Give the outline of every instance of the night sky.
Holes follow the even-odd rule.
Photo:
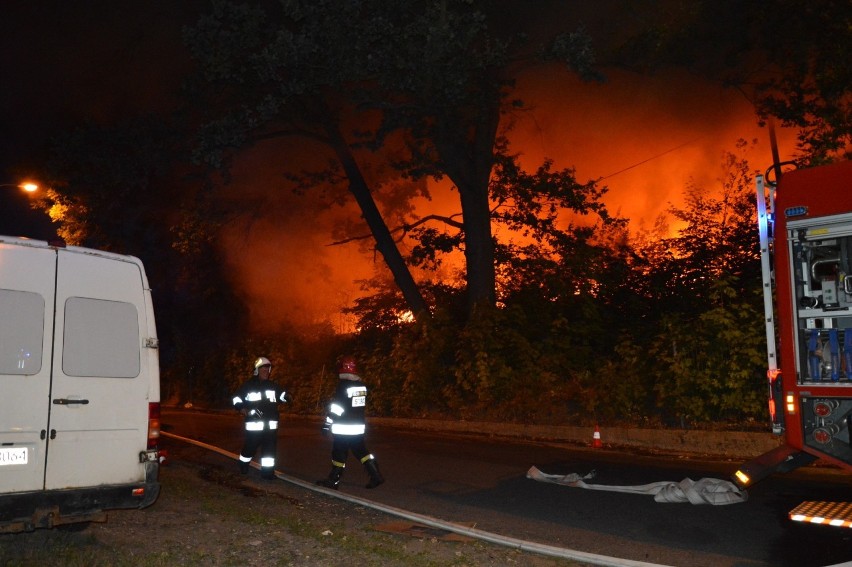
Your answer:
[[[548,156],[559,167],[576,167],[578,180],[601,179],[610,189],[605,201],[611,210],[631,219],[631,228],[649,227],[670,203],[680,204],[684,188],[691,181],[712,191],[724,151],[733,151],[737,139],[758,140],[749,157],[754,168],[763,171],[771,162],[767,130],[759,128],[752,108],[741,95],[672,70],[647,77],[609,70],[606,84],[582,84],[565,72],[546,69],[519,77],[517,94],[534,108],[519,119],[511,136],[514,148],[522,153],[522,163],[532,169]],[[165,110],[176,104],[175,92],[191,63],[180,39],[181,27],[193,23],[204,1],[58,1],[4,0],[0,6],[0,159],[0,183],[18,183],[23,177],[39,176],[34,163],[52,138],[85,121],[105,123],[140,111]],[[283,304],[298,305],[307,321],[349,302],[358,292],[353,280],[371,276],[377,268],[374,256],[354,247],[327,247],[333,239],[328,226],[304,222],[304,214],[289,217],[259,218],[250,226],[234,226],[223,234],[222,242],[235,272],[247,276],[242,286],[256,313],[275,314]],[[552,13],[530,10],[529,6],[560,6],[560,2],[506,2],[509,7],[528,7],[517,20],[534,29],[565,19],[585,22],[593,34],[605,39],[606,24],[625,2],[570,3],[573,10]],[[0,188],[0,233],[46,238],[50,231],[44,224],[32,224],[43,216],[26,210],[25,197],[13,188]],[[257,165],[271,162],[263,149],[247,154],[237,163],[234,190],[261,191],[280,177],[280,171],[266,171]],[[254,271],[259,264],[297,274],[293,288],[284,294]],[[433,187],[435,214],[458,213],[457,198],[441,187]],[[792,133],[780,132],[782,160],[794,152]]]
[[[0,74],[3,78],[0,90],[0,183],[17,183],[26,178],[39,178],[36,161],[46,150],[51,140],[74,127],[90,121],[107,123],[123,115],[148,110],[166,109],[175,101],[172,94],[189,62],[181,46],[180,28],[194,21],[198,2],[145,2],[90,0],[83,2],[9,0],[0,4]],[[42,238],[50,224],[39,223],[26,232],[27,223],[45,219],[43,214],[29,212],[24,195],[15,195],[14,189],[0,189],[0,233]]]

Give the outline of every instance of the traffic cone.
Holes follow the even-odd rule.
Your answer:
[[[600,432],[598,425],[595,425],[593,437],[593,441],[592,446],[594,448],[601,448],[602,444]]]

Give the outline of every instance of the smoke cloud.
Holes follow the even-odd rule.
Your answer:
[[[740,94],[673,73],[650,77],[615,73],[603,84],[582,83],[563,70],[549,69],[520,77],[516,94],[531,107],[512,116],[512,151],[521,153],[521,163],[530,170],[549,157],[557,167],[575,167],[578,181],[597,179],[610,190],[603,199],[610,211],[630,219],[631,231],[648,228],[671,206],[682,207],[684,190],[690,185],[716,192],[724,152],[735,152],[737,139],[756,140],[746,156],[755,170],[763,171],[772,163],[767,131],[759,127],[752,107]],[[368,233],[350,196],[345,207],[330,206],[314,194],[294,195],[282,177],[286,160],[294,157],[282,148],[255,149],[237,162],[235,187],[246,199],[256,199],[258,215],[228,227],[223,236],[223,246],[237,285],[250,305],[256,329],[275,329],[284,322],[311,326],[326,320],[338,331],[352,330],[352,322],[339,312],[364,293],[359,282],[377,275],[390,277],[380,255],[373,251],[369,240],[331,246],[342,223],[353,225]],[[433,200],[415,199],[415,212],[419,215],[460,213],[457,194],[445,183],[429,184]],[[783,159],[789,159],[794,147],[794,133],[781,130],[779,138]]]
[[[605,84],[583,84],[558,71],[530,73],[521,78],[518,87],[522,99],[529,101],[533,107],[530,112],[517,118],[517,126],[512,135],[514,146],[522,152],[525,165],[533,167],[547,156],[559,167],[575,167],[578,181],[597,179],[609,188],[604,200],[610,210],[629,218],[633,227],[651,224],[672,205],[682,207],[684,190],[691,184],[709,191],[716,191],[724,152],[735,152],[738,138],[754,143],[746,156],[754,169],[764,171],[772,162],[767,130],[758,126],[753,107],[737,92],[720,88],[674,72],[651,77],[612,72]],[[790,159],[795,148],[795,132],[782,130],[778,134],[783,159]]]

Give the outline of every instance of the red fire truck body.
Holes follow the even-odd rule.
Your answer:
[[[784,431],[787,444],[852,471],[852,448],[849,435],[852,423],[852,161],[835,165],[787,173],[779,180],[775,203],[775,259],[777,310],[780,344],[781,392],[784,398],[782,407],[785,423]]]
[[[740,486],[748,486],[774,472],[785,472],[820,459],[852,473],[852,445],[849,440],[852,427],[852,160],[836,164],[787,172],[781,175],[775,188],[765,188],[763,175],[757,178],[758,220],[760,230],[768,352],[769,408],[774,433],[783,436],[783,445],[745,464],[733,476]],[[838,525],[852,525],[848,518]]]

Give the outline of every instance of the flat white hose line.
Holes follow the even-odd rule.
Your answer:
[[[306,482],[275,471],[276,477],[286,482],[326,495],[409,520],[425,526],[441,529],[473,538],[527,552],[584,562],[589,564],[610,567],[670,567],[665,565],[618,558],[583,552],[514,538],[460,525],[412,512],[385,505]],[[163,436],[189,443],[215,452],[237,461],[238,455],[215,446],[188,438],[165,432],[160,432]],[[259,466],[252,461],[251,466],[258,470]]]
[[[598,490],[638,494],[653,494],[655,501],[665,503],[676,503],[689,502],[696,505],[700,504],[725,505],[746,502],[748,494],[729,481],[711,478],[703,478],[696,482],[688,478],[678,482],[663,481],[637,486],[617,486],[593,484],[583,482],[596,476],[594,471],[582,477],[575,473],[564,475],[545,474],[533,465],[527,473],[527,477],[537,481],[593,490]]]

